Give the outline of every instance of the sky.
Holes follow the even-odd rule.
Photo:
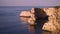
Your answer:
[[[60,0],[0,0],[0,6],[60,6]]]

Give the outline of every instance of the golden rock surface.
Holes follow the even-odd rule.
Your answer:
[[[54,31],[59,30],[60,32],[60,8],[56,8],[55,7],[51,8],[41,8],[43,9],[39,8],[32,8],[32,10],[30,11],[25,11],[24,13],[24,11],[19,15],[22,16],[31,16],[29,18],[27,17],[28,18],[27,22],[29,22],[31,24],[35,24],[36,18],[46,17],[44,16],[48,15],[48,17],[49,15],[48,20],[43,26],[42,29],[45,30],[50,31]],[[46,15],[44,14],[45,11]],[[36,12],[37,15],[35,15]],[[44,12],[42,12],[43,10]],[[36,10],[35,11],[35,9],[36,9]],[[36,16],[37,16],[38,17],[36,17]]]

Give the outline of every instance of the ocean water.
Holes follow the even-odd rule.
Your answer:
[[[22,12],[20,11],[31,10],[32,7],[28,7],[18,6],[0,6],[0,34],[42,34],[42,30],[38,27],[30,26],[27,22],[26,24],[22,24],[22,22],[20,20],[19,14]]]
[[[29,34],[25,32],[27,32],[27,31],[24,24],[23,26],[22,23],[20,21],[20,17],[19,16],[20,12],[26,10],[30,10],[32,8],[24,7],[0,7],[0,34]],[[28,26],[27,24],[26,28]]]
[[[43,20],[42,20],[39,22],[37,22],[41,24],[34,26],[30,26],[30,24],[26,22],[27,23],[23,23],[20,18],[19,16],[22,11],[30,10],[34,7],[32,6],[0,6],[0,34],[51,34],[51,32],[45,31],[42,30],[43,22],[42,24]],[[38,7],[40,6],[34,8],[46,8],[46,6],[44,7],[42,6]],[[23,17],[22,19],[24,19]]]

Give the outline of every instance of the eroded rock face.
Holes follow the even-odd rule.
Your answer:
[[[45,11],[44,13],[44,10],[40,8],[32,8],[31,13],[30,11],[31,15],[31,18],[27,21],[31,24],[35,24],[33,25],[37,24],[37,21],[40,20],[46,20],[47,15]]]
[[[51,31],[60,30],[60,21],[59,23],[60,19],[59,20],[60,16],[60,8],[56,9],[58,8],[46,8],[48,9],[44,8],[44,11],[46,11],[46,13],[49,17],[48,18],[49,21],[48,22],[44,24],[42,29],[45,30]],[[52,23],[50,26],[47,24]],[[48,29],[51,28],[52,28],[53,29]],[[51,27],[51,26],[52,26],[53,27]]]
[[[35,23],[35,19],[34,10],[30,10],[32,11],[23,11],[20,13],[20,17],[21,21],[26,23],[27,21],[30,25],[34,25]],[[33,7],[32,9],[34,9]]]
[[[54,11],[54,8],[43,8],[43,9],[46,13],[49,17],[50,16],[53,15]]]
[[[27,13],[27,11],[23,13],[25,14],[22,13],[20,16],[22,16],[22,15],[23,14],[23,16],[29,16],[30,16],[28,20],[29,23],[34,25],[36,20],[45,20],[43,19],[47,20],[46,19],[45,17],[49,16],[48,19],[47,23],[46,21],[42,28],[44,30],[52,31],[59,30],[60,30],[60,8],[41,8],[43,9],[39,8],[32,8],[32,9],[29,13],[29,10]],[[41,23],[40,21],[39,23]]]
[[[56,27],[50,22],[51,23],[45,23],[42,29],[44,30],[51,31],[56,31]]]
[[[36,20],[39,20],[44,18],[48,16],[47,15],[45,11],[40,8],[36,8],[34,9],[35,11],[35,16]]]

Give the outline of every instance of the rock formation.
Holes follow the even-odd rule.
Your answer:
[[[35,19],[36,21],[35,16],[35,14],[34,16],[35,12],[33,7],[30,13],[31,13],[30,17],[31,16],[31,18],[29,18],[28,23],[29,21],[30,25],[35,25]]]
[[[27,23],[31,15],[30,11],[22,11],[19,16],[20,16],[21,21],[22,21],[25,25],[26,21]]]
[[[60,8],[59,7],[57,8],[58,7],[55,7],[51,8],[46,8],[48,9],[44,8],[44,11],[46,11],[46,13],[49,17],[48,18],[49,21],[43,25],[43,29],[42,27],[43,30],[51,31],[55,32],[53,31],[59,32],[60,28],[60,21],[59,23],[60,19],[59,20],[60,16]],[[55,34],[57,34],[56,32]],[[49,24],[50,24],[50,25],[49,26]],[[52,27],[51,28],[51,26],[52,26]]]
[[[21,21],[26,22],[27,22],[31,25],[34,25],[35,23],[35,16],[34,18],[35,14],[34,16],[34,10],[30,10],[32,11],[23,11],[20,13],[20,17]],[[34,9],[33,7],[32,9]]]
[[[23,14],[23,16],[31,16],[29,17],[28,22],[33,25],[36,24],[35,22],[37,21],[40,20],[40,22],[39,23],[43,23],[41,22],[41,19],[42,21],[46,20],[47,22],[44,22],[44,24],[42,28],[43,30],[48,30],[48,31],[56,31],[56,30],[60,30],[60,8],[59,7],[52,7],[52,8],[32,8],[32,10],[29,12],[28,11],[24,12],[24,14],[23,13],[19,15],[22,16],[22,14]],[[48,17],[48,16],[50,16]],[[48,18],[48,19],[47,19]]]
[[[30,11],[23,11],[20,13],[20,17],[25,16],[30,16],[31,15]]]

